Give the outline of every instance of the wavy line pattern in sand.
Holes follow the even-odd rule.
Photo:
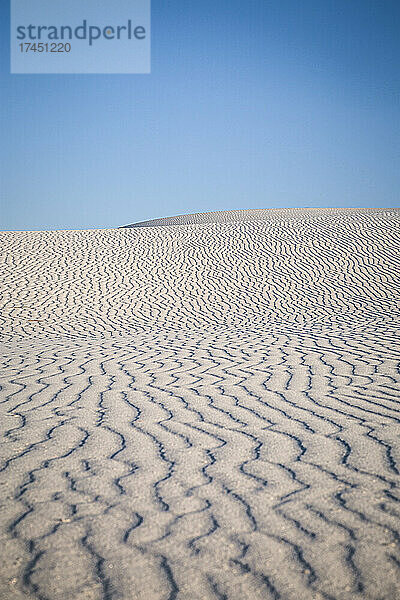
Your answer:
[[[7,599],[69,600],[314,599],[393,599],[400,595],[400,431],[398,318],[399,314],[399,210],[266,211],[235,222],[230,214],[221,222],[133,228],[110,231],[3,233],[1,266],[3,343],[1,385],[0,542],[5,551],[0,570],[0,597]]]

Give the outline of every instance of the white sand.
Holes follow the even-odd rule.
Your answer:
[[[1,284],[2,369],[0,399],[1,454],[0,471],[0,600],[134,600],[395,599],[400,597],[400,455],[399,284],[400,209],[235,211],[163,219],[117,230],[2,233]]]

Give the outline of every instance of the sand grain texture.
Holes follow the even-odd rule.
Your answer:
[[[399,276],[400,210],[289,210],[251,211],[165,221],[116,230],[2,233],[1,280],[2,365],[0,400],[1,453],[0,474],[0,598],[7,600],[136,600],[395,599],[400,597],[400,531]]]

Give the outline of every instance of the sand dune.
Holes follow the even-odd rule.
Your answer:
[[[116,230],[42,232],[2,232],[1,293],[2,364],[0,399],[1,454],[0,471],[0,543],[4,554],[0,567],[0,598],[8,600],[136,600],[394,599],[400,597],[400,461],[399,280],[400,210],[289,209],[189,215],[151,221]]]
[[[298,219],[332,216],[341,216],[345,211],[349,219],[350,214],[357,219],[360,214],[360,209],[352,208],[288,208],[284,209],[248,209],[187,214],[170,217],[166,217],[139,222],[129,225],[123,227],[130,228],[157,226],[186,225],[195,224],[239,222],[248,222],[260,220],[268,220],[270,223],[277,220],[281,221],[289,217],[291,221]],[[363,209],[362,212],[373,211],[374,214],[378,214],[383,216],[392,214],[392,209]]]

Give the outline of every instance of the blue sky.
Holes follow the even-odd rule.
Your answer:
[[[11,75],[9,64],[9,2],[1,1],[1,114],[0,226],[2,230],[71,229],[114,227],[145,219],[192,212],[246,208],[298,206],[399,206],[400,106],[400,2],[388,0],[152,0],[152,75]]]

